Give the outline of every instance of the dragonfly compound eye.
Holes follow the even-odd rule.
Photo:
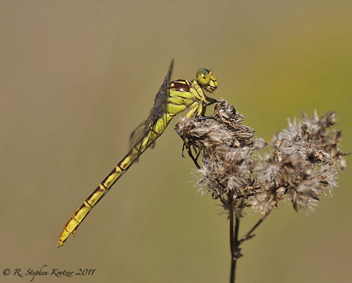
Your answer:
[[[197,81],[206,91],[212,93],[217,89],[218,85],[218,83],[216,77],[210,70],[204,68],[200,68],[196,73]]]
[[[197,71],[196,76],[197,80],[200,85],[204,87],[208,86],[210,82],[210,78],[211,79],[209,74],[210,72],[209,70],[204,68],[201,68]]]

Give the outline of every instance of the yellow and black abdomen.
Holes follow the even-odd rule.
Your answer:
[[[70,235],[75,233],[77,229],[93,208],[104,196],[118,179],[126,172],[133,163],[155,140],[162,134],[174,116],[164,112],[161,117],[152,123],[146,133],[142,140],[138,141],[128,153],[114,168],[100,184],[76,211],[65,225],[63,230],[59,237],[58,247],[61,247]]]

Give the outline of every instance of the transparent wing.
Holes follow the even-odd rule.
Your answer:
[[[139,144],[149,133],[149,131],[157,121],[162,115],[164,111],[164,106],[166,102],[167,94],[167,88],[170,81],[173,67],[174,60],[172,60],[166,76],[155,98],[154,105],[149,114],[148,118],[143,122],[131,133],[130,140],[130,149]]]
[[[173,58],[171,62],[166,76],[165,77],[163,83],[158,92],[155,99],[160,98],[158,99],[163,98],[163,100],[166,100],[167,92],[167,87],[170,82],[171,77],[173,68],[174,61]]]

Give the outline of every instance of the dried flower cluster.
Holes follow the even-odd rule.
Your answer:
[[[261,138],[253,138],[254,130],[242,124],[244,116],[235,110],[235,106],[227,104],[225,100],[221,100],[215,105],[213,119],[189,119],[183,118],[175,128],[184,140],[186,149],[198,168],[200,175],[197,183],[203,192],[211,192],[213,198],[221,200],[225,209],[229,209],[228,204],[232,202],[234,211],[238,217],[242,216],[244,208],[249,207],[264,214],[277,207],[279,200],[290,199],[296,212],[301,208],[310,209],[318,201],[321,194],[330,194],[333,187],[336,186],[337,173],[346,168],[345,155],[337,146],[341,138],[341,131],[333,129],[336,117],[335,112],[330,112],[320,117],[315,112],[310,119],[303,113],[301,122],[294,121],[289,123],[288,128],[275,135],[269,144]],[[199,166],[198,162],[200,155],[204,156]]]

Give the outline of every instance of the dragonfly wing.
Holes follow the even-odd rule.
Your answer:
[[[145,136],[146,128],[147,128],[146,123],[148,121],[145,121],[142,123],[131,133],[129,143],[129,149],[132,149],[136,144],[140,142],[141,139]]]
[[[172,60],[166,76],[165,77],[163,83],[160,88],[155,98],[154,102],[154,106],[151,111],[152,113],[155,108],[158,108],[159,104],[161,104],[165,105],[166,103],[168,93],[167,91],[169,83],[170,83],[172,72],[174,61],[175,60]]]
[[[167,87],[170,82],[173,68],[174,61],[173,58],[171,62],[166,77],[164,79],[163,83],[159,90],[159,92],[162,90],[167,90]]]
[[[172,60],[166,76],[155,98],[154,105],[150,112],[149,117],[136,128],[132,133],[130,137],[130,150],[134,147],[138,148],[138,144],[140,144],[146,136],[148,136],[150,129],[156,124],[157,120],[161,118],[164,111],[165,111],[164,106],[166,103],[168,89],[168,85],[171,79],[172,70],[173,68],[174,60]]]

